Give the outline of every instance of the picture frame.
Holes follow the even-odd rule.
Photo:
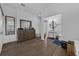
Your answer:
[[[11,35],[15,34],[15,17],[7,16],[5,16],[5,34],[7,35]]]
[[[20,19],[20,28],[24,28],[29,29],[32,27],[32,21]]]

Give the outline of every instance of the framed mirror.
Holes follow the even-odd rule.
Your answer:
[[[5,34],[7,35],[11,35],[15,34],[15,17],[7,16],[5,16]]]
[[[29,29],[32,27],[32,21],[26,20],[22,20],[21,18],[20,23],[20,28],[23,28],[26,29],[24,28]]]

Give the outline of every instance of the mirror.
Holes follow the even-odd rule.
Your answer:
[[[20,28],[23,28],[30,29],[32,25],[32,22],[28,20],[20,20]]]
[[[11,35],[15,34],[15,18],[10,16],[5,16],[5,34],[7,35]]]

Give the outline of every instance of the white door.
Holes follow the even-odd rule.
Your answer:
[[[2,17],[1,8],[0,11],[0,52],[1,54],[2,47],[2,43],[3,35],[2,24]]]

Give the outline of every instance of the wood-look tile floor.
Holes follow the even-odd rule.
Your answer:
[[[56,45],[50,42],[50,40],[48,40],[47,45],[46,45],[44,41],[38,38],[37,38],[35,39],[34,39],[22,42],[17,43],[17,42],[10,43],[3,45],[3,47],[2,51],[1,56],[66,56],[66,51],[59,46]]]

